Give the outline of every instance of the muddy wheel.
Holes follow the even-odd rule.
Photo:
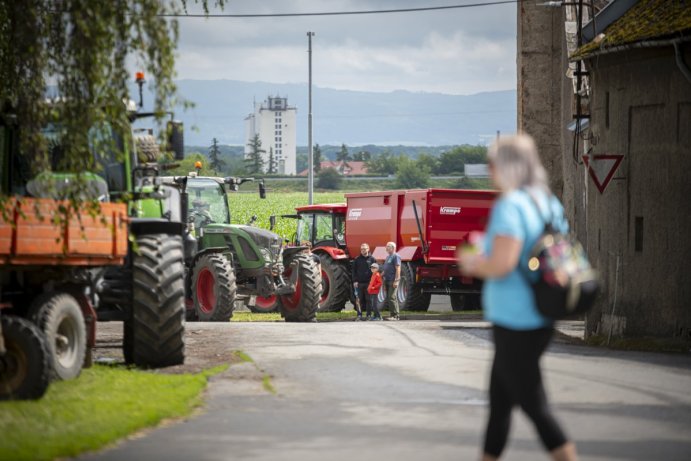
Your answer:
[[[316,264],[309,255],[303,254],[296,254],[286,266],[284,278],[289,280],[293,270],[298,270],[295,292],[293,294],[280,296],[280,304],[281,314],[287,322],[309,322],[315,320],[319,304],[321,290],[320,275]]]
[[[13,316],[2,315],[0,319],[6,352],[0,355],[0,400],[21,399],[37,399],[43,396],[50,382],[50,354],[43,332],[35,325],[28,320]]]
[[[123,349],[125,361],[141,367],[155,368],[182,364],[184,360],[184,272],[182,242],[181,237],[167,234],[153,234],[137,237],[137,251],[132,250],[132,302],[133,310],[131,318],[124,322],[124,334]]]
[[[247,306],[250,311],[256,313],[268,313],[275,312],[279,311],[280,307],[280,301],[278,295],[272,295],[267,297],[257,296],[255,302],[255,306]]]
[[[321,263],[322,293],[321,291],[319,312],[337,312],[343,310],[346,303],[351,299],[352,285],[350,274],[347,268],[344,264],[335,261],[326,254],[320,255]]]
[[[44,332],[50,354],[50,361],[52,370],[51,374],[53,378],[63,380],[75,379],[80,373],[84,363],[87,346],[85,321],[78,302],[71,294],[56,292],[50,292],[36,298],[29,310],[30,319]]]
[[[402,263],[401,272],[401,278],[397,293],[400,307],[401,310],[414,311],[427,311],[431,301],[431,294],[422,292],[420,285],[416,284],[415,275],[415,267],[412,262]]]
[[[228,322],[232,316],[234,307],[237,290],[235,276],[230,263],[226,257],[218,253],[209,253],[200,257],[195,264],[192,277],[193,299],[197,318],[201,321],[209,321]]]

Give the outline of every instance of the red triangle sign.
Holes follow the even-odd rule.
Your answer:
[[[590,175],[598,190],[602,194],[612,179],[616,170],[623,159],[624,155],[618,154],[596,154],[594,155],[583,155],[582,157]]]

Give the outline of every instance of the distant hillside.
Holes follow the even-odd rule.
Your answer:
[[[510,90],[459,96],[435,93],[415,93],[404,91],[381,93],[335,90],[314,86],[312,91],[313,119],[313,143],[340,146],[341,142],[349,146],[376,145],[402,145],[433,146],[486,143],[496,136],[496,132],[511,133],[516,132],[516,90]],[[253,101],[261,102],[269,95],[287,96],[289,105],[297,107],[298,146],[307,146],[308,89],[306,84],[279,84],[222,80],[180,80],[178,84],[180,95],[197,106],[184,112],[181,108],[176,110],[176,118],[183,120],[186,126],[185,144],[189,146],[209,146],[214,136],[221,144],[242,146],[244,142],[244,118],[253,111]]]

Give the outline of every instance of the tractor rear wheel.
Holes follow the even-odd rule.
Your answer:
[[[183,276],[184,272],[182,242],[181,237],[168,234],[151,234],[137,237],[137,251],[132,251],[132,314],[129,320],[124,322],[124,333],[123,350],[126,363],[133,363],[137,366],[155,368],[176,365],[184,363],[184,285]]]
[[[298,274],[294,294],[280,296],[281,314],[284,318],[286,322],[310,322],[316,320],[316,313],[318,309],[321,291],[320,275],[316,264],[310,256],[305,254],[296,254],[286,265],[284,276],[285,279],[290,279],[293,270],[298,270]]]
[[[237,290],[235,274],[230,263],[226,257],[219,253],[207,253],[199,258],[196,262],[193,270],[192,283],[192,292],[196,315],[199,321],[209,321],[228,322],[233,314]]]
[[[350,274],[345,265],[335,261],[326,254],[320,255],[321,263],[322,293],[320,297],[319,312],[337,312],[343,310],[346,304],[351,298],[352,284]]]
[[[5,354],[0,354],[0,400],[21,399],[37,399],[43,396],[50,382],[50,354],[43,332],[35,325],[28,320],[13,316],[3,315],[0,317],[2,333],[6,350]]]
[[[49,292],[35,299],[29,310],[31,320],[44,332],[50,354],[52,369],[52,377],[61,380],[68,380],[78,377],[83,367],[87,346],[85,321],[78,302],[73,296],[67,293],[55,292]]]

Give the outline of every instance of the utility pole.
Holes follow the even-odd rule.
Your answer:
[[[315,35],[314,32],[307,32],[308,40],[308,204],[313,204],[314,167],[313,162],[312,128],[312,37]]]

